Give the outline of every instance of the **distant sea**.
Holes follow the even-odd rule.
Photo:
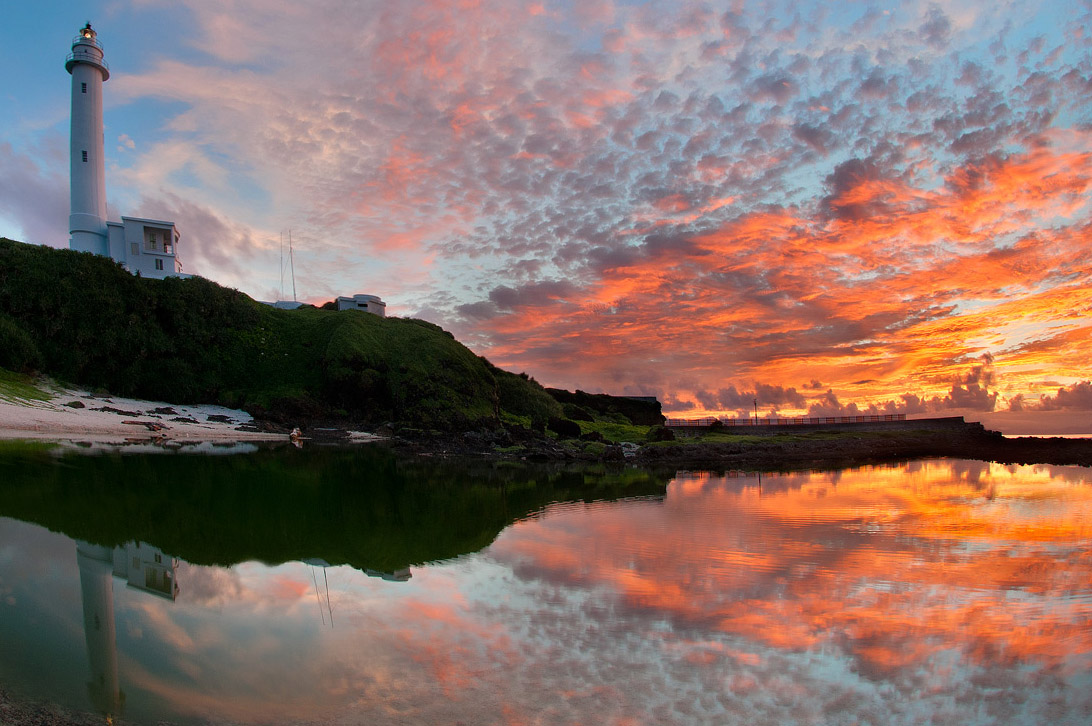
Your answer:
[[[1004,438],[1055,438],[1078,439],[1092,439],[1092,434],[1085,433],[1083,434],[1003,434]]]

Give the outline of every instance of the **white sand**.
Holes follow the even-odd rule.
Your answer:
[[[49,389],[53,399],[44,401],[0,397],[0,438],[20,439],[74,440],[95,443],[128,443],[142,441],[164,443],[271,441],[288,441],[288,435],[238,430],[239,426],[253,422],[252,417],[244,411],[211,405],[180,405],[108,396],[95,396],[85,391],[55,387],[41,381],[38,385]],[[74,402],[83,403],[83,408],[64,405]],[[218,421],[209,421],[210,416],[226,418]]]

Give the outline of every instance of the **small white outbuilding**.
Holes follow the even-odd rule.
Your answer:
[[[385,311],[386,305],[378,296],[367,294],[357,294],[351,297],[345,296],[339,296],[336,300],[338,310],[358,310],[371,313],[385,318]]]

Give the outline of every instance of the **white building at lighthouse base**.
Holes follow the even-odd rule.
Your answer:
[[[120,222],[107,222],[107,255],[120,263],[131,273],[150,278],[161,278],[169,276],[188,277],[183,271],[176,254],[179,234],[174,222],[122,216]]]

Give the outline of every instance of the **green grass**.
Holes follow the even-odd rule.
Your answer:
[[[578,421],[582,434],[597,432],[603,436],[606,440],[614,442],[624,442],[643,443],[651,427],[647,426],[601,421]]]
[[[593,456],[600,456],[606,451],[607,445],[601,442],[585,442],[580,450],[585,454]]]
[[[43,401],[51,400],[52,396],[48,393],[35,385],[34,379],[28,375],[13,372],[0,368],[0,398],[7,400],[17,399]]]
[[[60,443],[28,439],[0,439],[0,457],[5,457],[10,460],[16,457],[39,457],[50,454],[59,449]]]
[[[505,410],[501,415],[501,421],[507,426],[518,426],[530,429],[532,420],[530,416],[523,416],[517,415]]]
[[[520,445],[514,445],[510,446],[494,446],[493,450],[495,453],[504,455],[511,454],[517,454],[524,451],[524,447]]]

